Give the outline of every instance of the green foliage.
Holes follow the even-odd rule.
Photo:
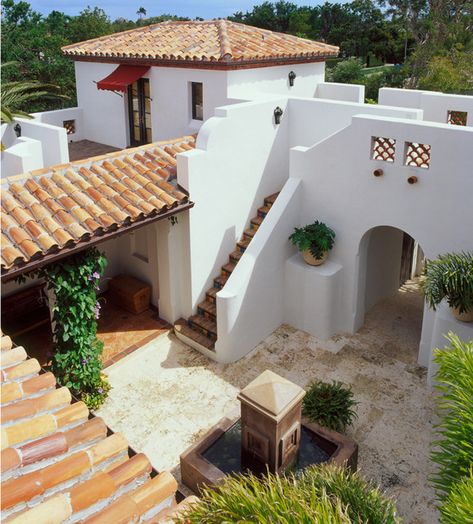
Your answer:
[[[29,119],[33,117],[23,110],[34,102],[40,101],[65,99],[68,98],[59,93],[59,87],[51,84],[45,84],[35,81],[20,81],[16,82],[1,82],[1,122],[10,124],[18,117]],[[16,62],[9,62],[1,64],[1,70],[3,74],[4,68],[15,66]]]
[[[364,77],[363,72],[363,66],[360,60],[356,58],[351,58],[338,63],[332,70],[327,71],[326,80],[332,82],[342,83],[361,84]]]
[[[454,490],[453,499],[457,499],[460,495],[457,488],[453,488],[456,482],[466,479],[470,474],[473,462],[473,339],[466,343],[461,341],[458,336],[450,332],[447,337],[450,345],[444,349],[435,349],[435,361],[439,367],[436,377],[437,383],[436,388],[441,394],[437,400],[437,410],[442,420],[436,428],[436,438],[432,454],[432,459],[439,467],[437,472],[433,478],[433,483],[436,489],[438,498],[442,503],[448,497],[450,490]],[[470,488],[461,487],[460,492],[471,493],[471,484],[467,482]],[[447,512],[452,512],[452,501],[449,502]]]
[[[461,253],[451,253],[440,255],[438,259],[434,260],[428,260],[424,269],[425,279],[423,285],[423,290],[425,298],[430,307],[435,310],[436,307],[445,297],[450,307],[454,308],[458,308],[459,312],[463,313],[473,308],[473,252],[463,252]]]
[[[428,62],[425,70],[419,79],[418,87],[425,90],[440,91],[447,93],[468,94],[473,94],[473,51],[468,52],[455,52],[451,53],[447,56],[434,56]]]
[[[352,424],[357,415],[353,408],[358,403],[354,400],[352,389],[339,382],[327,383],[319,381],[315,381],[310,384],[303,401],[302,411],[304,416],[307,416],[310,420],[335,431],[344,432],[348,426]]]
[[[408,72],[405,68],[394,66],[365,76],[363,82],[365,86],[365,98],[377,101],[378,99],[379,88],[388,87],[403,88],[406,81]]]
[[[97,339],[97,321],[101,307],[97,300],[98,282],[106,265],[106,258],[93,247],[62,261],[46,266],[39,271],[39,276],[45,278],[49,289],[53,291],[55,296],[53,311],[55,350],[52,365],[52,369],[59,383],[69,388],[73,394],[85,401],[91,409],[98,407],[105,399],[109,390],[105,377],[101,374],[102,366],[101,358],[103,343]]]
[[[331,250],[334,244],[335,232],[325,224],[316,220],[313,224],[307,225],[301,228],[295,228],[289,239],[301,251],[309,250],[313,257],[318,260],[322,259],[325,252]]]
[[[458,482],[454,483],[448,495],[440,509],[441,513],[441,522],[444,524],[473,524],[473,465],[469,475]]]
[[[251,523],[310,524],[349,524],[353,523],[390,524],[400,523],[393,502],[382,495],[378,489],[371,486],[358,474],[334,465],[325,464],[308,468],[299,476],[277,476],[270,474],[261,479],[251,475],[228,477],[217,491],[205,487],[202,499],[184,515],[183,520],[192,524]]]

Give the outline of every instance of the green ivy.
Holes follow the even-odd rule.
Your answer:
[[[62,261],[48,265],[39,271],[39,276],[45,278],[48,289],[54,291],[55,301],[52,309],[53,313],[55,350],[52,362],[52,370],[56,376],[58,383],[69,388],[73,394],[80,398],[92,409],[99,407],[107,397],[110,387],[103,374],[101,356],[104,344],[97,338],[97,322],[100,312],[100,305],[97,299],[98,284],[107,263],[106,258],[94,247]]]

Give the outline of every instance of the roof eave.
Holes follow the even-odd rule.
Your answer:
[[[254,59],[231,59],[227,58],[219,60],[200,60],[178,59],[162,59],[139,57],[100,56],[83,54],[78,55],[65,54],[65,56],[76,61],[85,61],[106,63],[144,65],[152,66],[167,67],[202,69],[210,69],[225,70],[270,67],[278,65],[290,65],[294,64],[320,62],[338,56],[338,50],[331,53],[324,53],[307,56],[294,56]]]
[[[86,240],[80,241],[70,248],[63,248],[56,252],[52,253],[46,254],[37,259],[29,261],[20,265],[15,265],[7,269],[2,269],[1,282],[4,283],[31,272],[51,263],[74,254],[85,250],[102,242],[122,235],[144,226],[172,216],[192,208],[195,202],[188,201],[162,213],[154,215],[122,226],[115,230],[107,232],[101,235],[93,236]]]

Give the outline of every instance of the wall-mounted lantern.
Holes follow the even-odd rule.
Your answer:
[[[21,130],[21,126],[18,122],[13,128],[15,133],[18,138],[21,137],[22,129]]]
[[[375,177],[379,177],[383,175],[384,173],[382,169],[377,169],[373,171],[373,174]]]
[[[275,124],[278,125],[280,124],[281,117],[283,114],[283,110],[278,106],[277,106],[274,111],[274,114]]]
[[[290,71],[288,75],[289,83],[289,84],[292,88],[294,85],[294,81],[296,77],[296,75],[294,71]]]

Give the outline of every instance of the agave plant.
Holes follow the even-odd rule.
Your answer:
[[[17,118],[25,118],[29,119],[33,118],[25,109],[29,103],[41,100],[66,100],[68,97],[59,93],[59,87],[51,84],[47,84],[36,81],[21,81],[1,82],[1,122],[11,124]],[[1,65],[2,74],[4,69],[18,64],[15,62],[7,62]]]
[[[310,419],[310,420],[335,431],[343,432],[353,422],[357,415],[353,408],[358,403],[354,400],[352,389],[339,382],[327,383],[319,381],[315,381],[310,384],[303,401],[302,413]]]
[[[449,306],[459,311],[459,313],[465,313],[473,308],[473,252],[463,252],[461,253],[448,253],[440,256],[435,260],[427,260],[424,272],[425,276],[425,280],[423,284],[423,291],[427,302],[431,308],[435,310],[442,300],[446,298]]]

